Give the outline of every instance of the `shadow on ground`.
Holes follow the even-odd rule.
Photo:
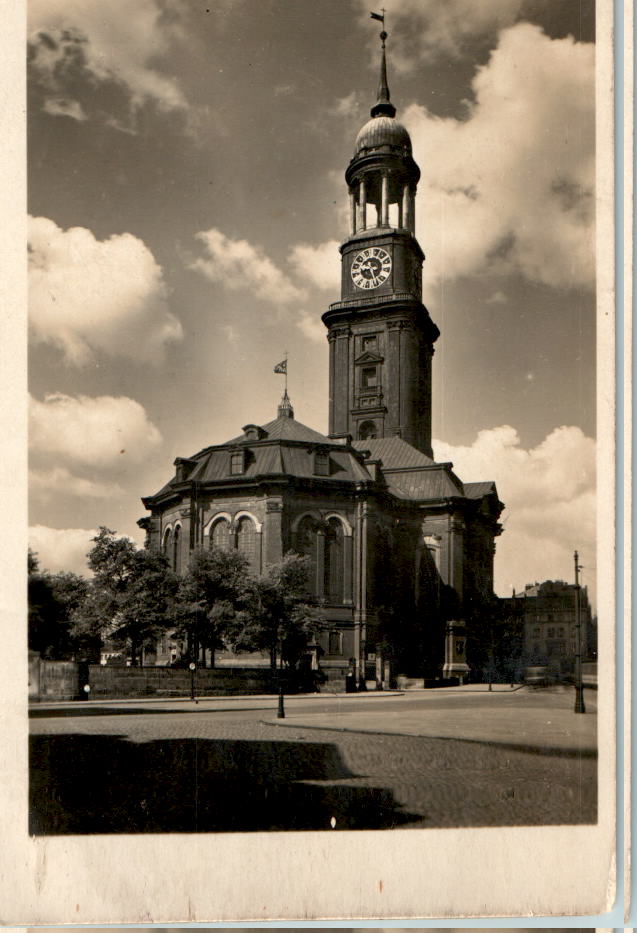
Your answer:
[[[36,835],[287,830],[329,829],[334,817],[337,829],[390,829],[422,817],[402,812],[389,789],[355,786],[345,782],[356,777],[346,767],[335,745],[318,743],[181,739],[134,743],[121,736],[94,736],[75,734],[30,737],[30,832]]]

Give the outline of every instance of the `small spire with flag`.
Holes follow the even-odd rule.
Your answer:
[[[277,374],[287,374],[287,357],[286,359],[277,364],[274,368],[273,372]]]
[[[381,22],[382,22],[384,26],[385,12],[385,8],[381,8],[382,12],[379,14],[380,13],[370,12],[370,14],[371,18]]]

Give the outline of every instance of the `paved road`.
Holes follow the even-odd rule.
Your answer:
[[[552,702],[549,693],[494,694],[461,691],[402,697],[311,697],[286,699],[286,729],[263,721],[273,717],[275,698],[209,699],[198,703],[170,701],[93,704],[69,705],[35,708],[32,726],[31,832],[37,833],[223,831],[520,825],[593,822],[596,817],[596,760],[589,758],[534,754],[488,743],[415,736],[369,734],[296,726],[294,717],[327,716],[337,724],[340,710],[372,713],[375,720],[425,709],[451,715],[494,715],[498,709],[508,717],[515,708],[541,709]]]

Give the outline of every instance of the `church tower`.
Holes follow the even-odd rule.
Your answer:
[[[391,101],[387,80],[385,48],[386,33],[383,28],[378,96],[369,120],[357,135],[354,154],[345,173],[350,202],[350,233],[340,248],[342,259],[341,301],[332,304],[322,318],[327,328],[330,347],[330,392],[329,433],[333,438],[351,435],[356,441],[397,436],[431,458],[431,366],[434,342],[440,334],[422,302],[422,264],[425,257],[415,237],[415,197],[420,171],[412,156],[411,140],[405,127],[395,119],[396,110]]]

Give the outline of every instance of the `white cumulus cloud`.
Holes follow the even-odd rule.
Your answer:
[[[198,271],[211,281],[220,283],[230,290],[249,290],[257,297],[275,304],[287,304],[301,300],[305,297],[305,292],[294,284],[290,278],[267,256],[263,250],[244,239],[232,239],[217,229],[211,228],[196,235],[198,240],[203,244],[206,255],[191,262],[190,267]]]
[[[596,535],[596,517],[595,442],[575,426],[557,427],[538,445],[530,449],[522,447],[518,433],[513,427],[506,425],[481,431],[471,446],[456,446],[434,439],[434,453],[438,461],[452,461],[456,472],[464,482],[495,480],[500,498],[506,505],[502,518],[505,530],[497,542],[495,563],[496,589],[501,596],[510,594],[511,586],[520,589],[525,583],[553,579],[570,579],[575,548],[579,551],[586,570],[584,582],[594,591]]]
[[[161,269],[143,241],[128,233],[115,235],[104,241],[97,240],[89,229],[78,227],[62,230],[51,219],[36,217],[29,220],[29,299],[31,328],[36,340],[60,347],[69,362],[80,365],[89,361],[97,351],[130,357],[143,362],[155,362],[162,359],[166,343],[182,338],[181,324],[168,309],[166,288]]]
[[[424,272],[428,282],[474,274],[490,269],[522,273],[526,278],[556,287],[593,286],[594,276],[594,197],[595,131],[594,46],[567,39],[549,39],[537,26],[521,23],[503,31],[488,63],[477,71],[473,81],[474,99],[464,120],[436,117],[419,105],[411,105],[403,115],[424,173],[418,191],[418,232],[428,254]]]
[[[401,69],[411,68],[419,61],[434,61],[444,56],[459,57],[468,45],[485,38],[516,22],[523,6],[523,0],[419,0],[394,0],[389,11],[392,35],[399,37],[392,47],[392,66]],[[358,0],[362,16],[369,20],[369,6],[367,0]],[[374,35],[374,52],[377,57],[378,42]]]
[[[29,528],[28,536],[30,548],[38,554],[41,569],[53,572],[65,571],[77,573],[86,576],[92,575],[87,564],[86,556],[93,546],[91,539],[97,535],[97,529],[68,528],[64,529],[53,528],[41,525],[36,525]]]
[[[293,267],[296,274],[301,280],[319,288],[333,290],[340,288],[341,274],[341,260],[338,241],[330,240],[315,246],[303,243],[294,246],[288,258]]]
[[[47,113],[54,116],[66,116],[80,122],[84,121],[88,118],[81,105],[77,100],[61,97],[45,99],[43,110]]]
[[[111,499],[123,495],[123,488],[116,483],[98,481],[75,475],[64,467],[57,467],[47,470],[29,470],[29,490],[38,497],[40,501],[48,502],[62,495],[70,495],[80,498],[103,499]]]
[[[34,453],[51,455],[77,463],[106,469],[129,462],[140,463],[161,444],[161,434],[149,419],[142,405],[130,398],[105,396],[97,397],[78,396],[74,397],[59,393],[47,395],[43,402],[31,397],[29,414],[30,418],[29,445]]]
[[[183,38],[178,19],[173,15],[165,16],[164,5],[152,0],[109,0],[108,4],[96,0],[29,0],[28,16],[35,66],[54,88],[63,82],[65,69],[77,64],[78,55],[95,80],[114,80],[128,88],[133,106],[150,99],[164,109],[182,108],[187,104],[176,79],[159,71],[157,62],[170,48],[173,40]]]

